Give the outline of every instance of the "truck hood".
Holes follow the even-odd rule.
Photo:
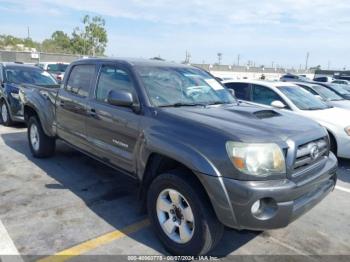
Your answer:
[[[241,141],[258,142],[266,142],[271,141],[275,142],[278,138],[285,141],[289,138],[296,137],[309,137],[318,138],[325,135],[324,130],[315,122],[303,117],[297,115],[291,112],[285,112],[273,110],[272,108],[260,107],[254,105],[242,104],[241,105],[209,106],[205,108],[199,107],[162,108],[162,111],[169,117],[174,117],[189,121],[195,124],[193,128],[197,128],[200,133],[202,128],[206,127],[224,133],[228,136]]]
[[[322,125],[329,124],[336,127],[344,128],[350,125],[350,118],[349,120],[350,111],[346,109],[334,107],[335,108],[330,108],[322,110],[308,110],[298,111],[298,114],[309,118],[314,120],[318,122]]]

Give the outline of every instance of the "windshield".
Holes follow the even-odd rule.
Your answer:
[[[50,72],[56,72],[54,73],[61,72],[65,72],[68,66],[68,64],[48,64],[47,71]]]
[[[335,84],[331,84],[330,87],[340,94],[343,95],[350,95],[350,91],[346,89],[346,86],[345,85]]]
[[[11,83],[20,84],[25,83],[23,84],[45,85],[57,85],[57,83],[55,79],[48,73],[43,70],[38,68],[22,67],[8,67],[10,68],[6,68],[5,72],[7,81]]]
[[[294,86],[281,86],[279,87],[278,87],[280,91],[290,99],[299,109],[304,110],[318,110],[330,108],[330,107],[323,102],[318,99],[313,95],[304,89],[300,87]]]
[[[315,85],[313,85],[312,88],[323,98],[330,101],[343,100],[344,100],[343,98],[332,91],[323,86]]]
[[[181,106],[219,104],[236,103],[235,99],[227,89],[225,88],[216,80],[207,73],[201,70],[195,68],[177,67],[159,67],[142,66],[137,67],[137,71],[144,85],[151,102],[153,106],[163,107],[166,106]]]

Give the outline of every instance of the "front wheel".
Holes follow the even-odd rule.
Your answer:
[[[36,117],[31,117],[28,122],[28,128],[27,130],[29,145],[33,156],[39,158],[43,158],[48,157],[53,155],[55,150],[55,139],[46,135],[43,130],[41,125],[39,121]]]
[[[203,255],[210,251],[221,239],[224,227],[217,219],[209,200],[205,193],[201,189],[200,184],[193,180],[192,174],[191,174],[175,170],[168,173],[159,175],[152,183],[148,192],[147,203],[148,213],[152,224],[158,236],[168,251],[174,255]]]
[[[7,126],[11,126],[13,123],[11,119],[7,105],[5,101],[1,101],[0,103],[1,117],[1,121],[3,124],[3,125]]]

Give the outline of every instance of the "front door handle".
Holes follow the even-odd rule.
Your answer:
[[[96,115],[96,110],[94,108],[90,108],[87,113],[88,113],[89,116],[96,117],[97,113]]]

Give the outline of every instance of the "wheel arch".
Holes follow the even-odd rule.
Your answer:
[[[336,153],[337,156],[338,150],[338,142],[336,137],[333,133],[332,130],[331,132],[328,128],[326,128],[330,141],[331,144],[334,140],[335,145],[334,143],[335,148],[334,149]],[[330,146],[331,148],[331,145]]]
[[[43,119],[40,113],[38,112],[41,112],[34,107],[34,106],[27,104],[25,104],[24,107],[23,111],[24,115],[24,119],[27,124],[31,116],[36,116],[39,122],[42,127],[44,132],[47,136],[51,136],[52,137],[53,135],[45,124],[43,124]]]
[[[140,199],[142,199],[144,205],[147,195],[147,191],[153,180],[160,175],[167,172],[174,170],[180,170],[185,173],[190,174],[189,178],[199,185],[208,198],[209,199],[208,193],[204,186],[201,182],[197,175],[198,173],[186,165],[179,161],[175,159],[162,154],[156,153],[151,153],[148,158],[144,172],[142,177],[140,189],[139,194]]]

